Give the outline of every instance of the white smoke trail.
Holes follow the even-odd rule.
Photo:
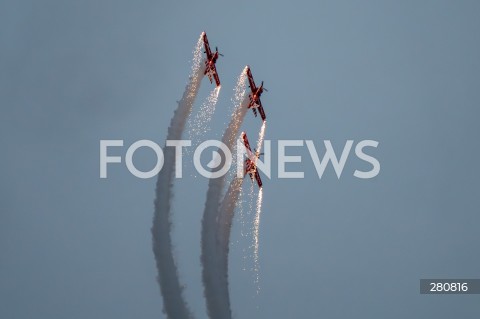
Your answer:
[[[251,221],[251,215],[253,210],[254,204],[254,194],[255,196],[254,182],[250,182],[250,187],[247,194],[246,192],[246,194],[248,197],[247,202],[248,206],[247,213],[242,217],[245,219],[242,223],[243,228],[241,231],[242,236],[245,237],[249,237],[251,233],[251,229],[252,229],[250,221]],[[247,248],[243,247],[243,269],[245,272],[248,268],[247,265],[248,257]],[[253,244],[249,247],[249,248],[253,248]],[[247,222],[246,217],[248,217],[248,221]]]
[[[155,209],[151,231],[152,233],[153,250],[158,271],[158,280],[163,298],[164,311],[169,319],[181,319],[193,317],[184,300],[182,294],[183,286],[179,283],[178,273],[173,254],[171,234],[171,208],[173,176],[175,169],[175,152],[173,148],[169,147],[164,147],[164,166],[158,176],[156,187]],[[185,90],[172,119],[168,131],[167,140],[177,140],[181,139],[187,119],[190,114],[203,77],[204,67],[203,68],[202,57],[203,33],[202,33],[193,52],[193,60],[190,78]]]
[[[222,272],[224,272],[224,276],[228,276],[228,259],[230,236],[234,215],[235,210],[239,202],[239,198],[241,194],[241,190],[243,182],[243,178],[234,177],[234,178],[231,182],[229,187],[220,206],[219,223],[218,221],[220,251],[221,256],[222,268]]]
[[[225,181],[225,175],[215,179],[210,179],[202,222],[202,229],[201,260],[203,268],[202,274],[208,315],[213,319],[226,319],[231,318],[231,313],[229,295],[227,282],[227,278],[221,274],[222,264],[219,253],[218,230],[217,223],[218,223],[220,199],[223,189]],[[234,104],[234,108],[230,122],[223,135],[222,141],[231,151],[235,145],[239,130],[247,111],[248,101],[245,95],[246,87],[246,67],[242,72],[238,79],[233,100]]]
[[[226,285],[225,290],[229,291],[228,274],[228,260],[230,244],[230,237],[234,215],[235,210],[239,201],[242,191],[243,178],[234,177],[234,178],[231,182],[229,187],[220,206],[218,226],[218,243],[219,247],[218,251],[219,255],[219,261],[220,265],[219,270],[220,271],[219,276],[222,278],[226,278],[225,285]]]
[[[263,188],[260,188],[258,194],[256,205],[256,211],[254,221],[253,235],[254,255],[254,267],[255,279],[255,283],[257,287],[257,295],[259,292],[259,238],[260,220],[261,214],[263,195]]]
[[[209,95],[200,108],[199,111],[191,121],[189,121],[188,129],[189,135],[190,140],[192,140],[192,145],[197,145],[203,135],[207,133],[211,129],[209,124],[214,114],[220,91],[221,86],[213,88]]]
[[[259,189],[256,205],[256,212],[254,220],[253,237],[253,246],[254,250],[253,254],[254,260],[254,265],[255,283],[257,287],[257,295],[259,292],[259,231],[261,210],[263,197],[263,187]],[[266,127],[266,121],[263,121],[262,126],[259,133],[257,144],[257,150],[260,154],[263,143],[265,135]]]
[[[256,149],[260,154],[261,148],[263,144],[266,128],[266,121],[263,121],[258,137],[257,143],[257,147]]]

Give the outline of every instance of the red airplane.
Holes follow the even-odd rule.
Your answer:
[[[203,39],[205,51],[203,52],[206,53],[207,59],[205,62],[206,67],[205,70],[204,75],[207,75],[211,83],[212,83],[212,76],[215,80],[217,88],[219,85],[220,87],[220,80],[215,65],[219,55],[224,56],[218,52],[218,48],[216,46],[216,50],[215,53],[212,53],[209,45],[207,37],[205,31],[203,34]]]
[[[261,83],[260,87],[257,88],[254,81],[251,71],[249,66],[247,66],[247,72],[249,83],[249,87],[251,88],[251,92],[249,95],[250,100],[248,108],[251,108],[256,118],[257,114],[256,108],[260,114],[263,121],[265,121],[266,117],[260,98],[263,91],[269,91],[263,87],[263,80]]]
[[[256,166],[256,161],[262,153],[257,152],[255,149],[255,153],[252,152],[247,136],[245,132],[242,132],[241,136],[244,144],[247,150],[247,153],[248,157],[245,161],[245,170],[244,174],[246,175],[248,173],[252,181],[255,179],[260,189],[262,186],[262,182]]]

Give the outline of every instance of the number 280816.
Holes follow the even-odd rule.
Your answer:
[[[433,282],[429,282],[430,288],[430,292],[467,292],[468,290],[468,283],[452,282],[437,282],[439,283]]]

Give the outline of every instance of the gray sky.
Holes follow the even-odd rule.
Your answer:
[[[381,162],[381,173],[371,181],[353,178],[353,170],[369,168],[352,153],[339,181],[330,165],[320,181],[305,147],[290,151],[303,156],[303,164],[290,164],[289,169],[305,170],[305,180],[264,179],[264,204],[260,234],[260,294],[256,296],[250,254],[239,218],[234,225],[230,264],[232,308],[236,318],[479,318],[479,296],[419,296],[419,278],[480,278],[478,160],[480,60],[480,4],[475,1],[337,1],[288,4],[273,2],[199,3],[139,1],[6,1],[0,3],[0,140],[3,150],[0,159],[0,318],[162,318],[162,300],[158,289],[150,236],[155,179],[141,180],[132,176],[123,165],[109,165],[107,181],[99,178],[99,139],[124,139],[126,146],[141,138],[163,143],[173,111],[188,78],[192,50],[201,31],[206,30],[211,44],[224,53],[217,66],[223,86],[208,138],[219,138],[228,119],[235,79],[248,63],[257,81],[264,80],[269,91],[261,97],[268,117],[267,140],[286,139],[313,139],[320,152],[323,139],[330,139],[338,151],[347,139],[380,141],[378,148],[369,152]],[[186,299],[198,318],[206,318],[200,273],[200,226],[208,180],[192,177],[191,163],[186,162],[187,177],[175,183],[174,239],[182,281],[186,284]],[[154,155],[146,150],[136,153],[135,162],[142,169],[153,167]],[[244,126],[253,139],[261,125],[250,113]],[[212,87],[205,78],[195,105],[197,110]],[[124,156],[127,147],[111,152]]]

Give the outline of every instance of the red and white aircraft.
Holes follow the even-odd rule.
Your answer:
[[[203,52],[206,53],[207,59],[205,62],[206,67],[205,70],[204,75],[207,75],[211,83],[212,83],[212,77],[214,78],[217,87],[220,86],[220,80],[215,65],[219,55],[224,56],[218,52],[218,48],[216,46],[216,50],[214,54],[212,52],[209,45],[207,37],[205,31],[203,34],[203,39],[205,51]]]
[[[249,95],[250,100],[248,108],[251,108],[256,118],[257,114],[256,108],[260,114],[263,121],[265,121],[266,117],[260,98],[264,90],[269,91],[263,87],[263,80],[261,83],[260,87],[257,88],[254,81],[251,71],[249,66],[247,66],[247,72],[249,83],[249,87],[251,88],[251,92]]]
[[[262,186],[262,182],[256,166],[256,161],[259,157],[262,154],[255,150],[255,153],[252,152],[247,136],[245,132],[242,132],[241,136],[244,144],[246,148],[248,157],[245,161],[245,168],[244,172],[245,176],[248,173],[252,181],[255,179],[260,189]]]

